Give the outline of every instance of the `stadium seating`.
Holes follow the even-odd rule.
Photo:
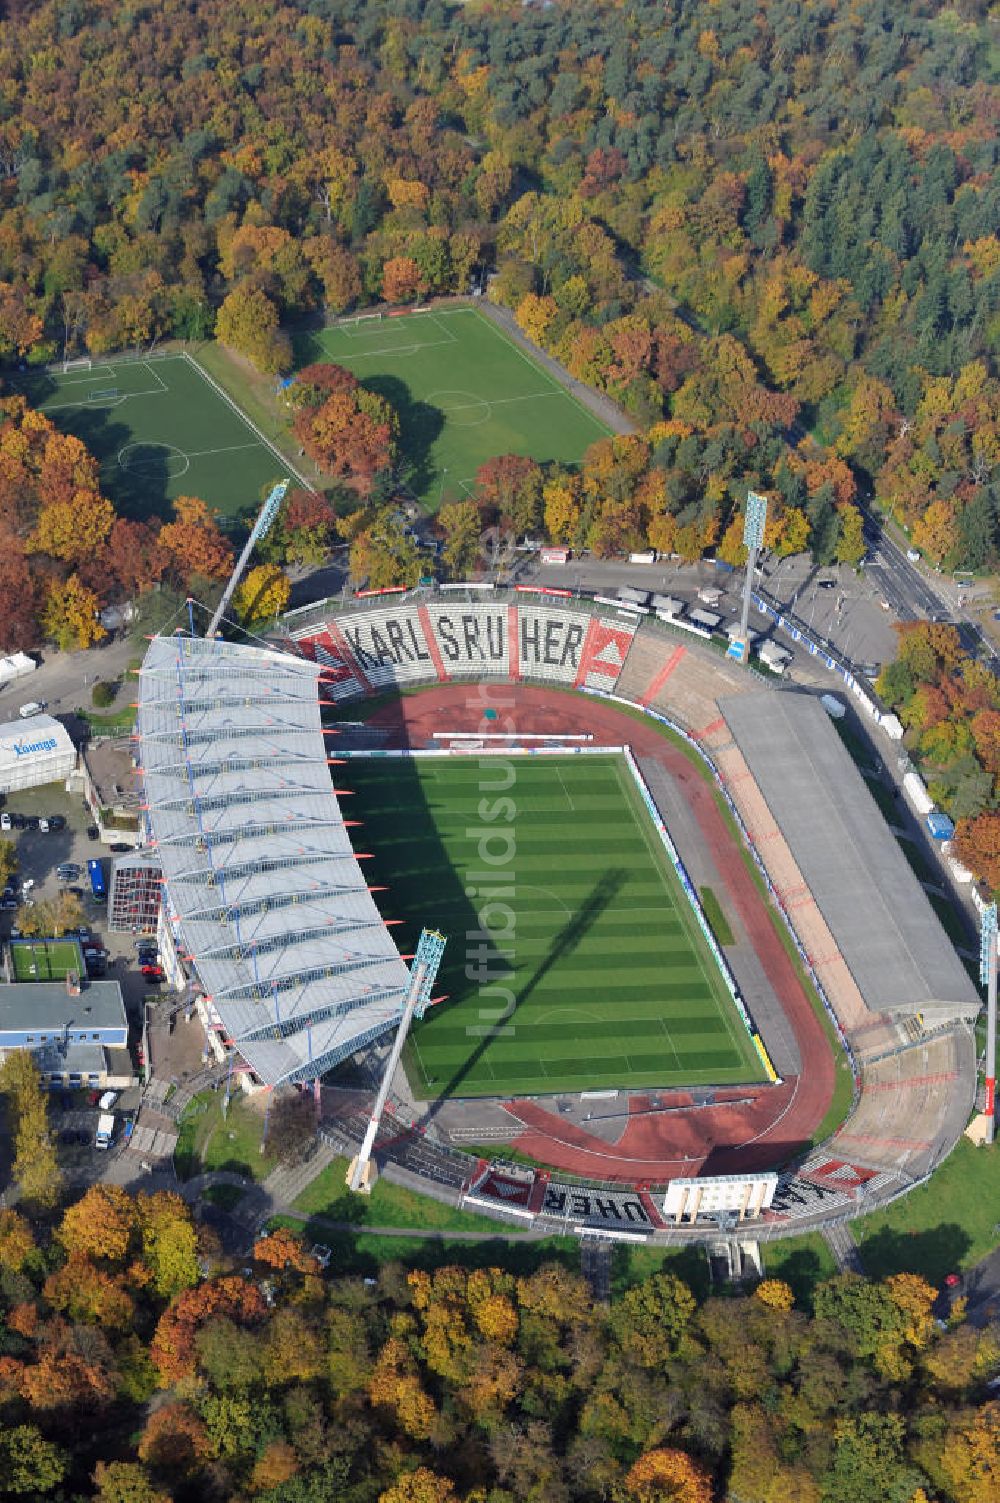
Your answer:
[[[973,1036],[968,1030],[955,1027],[864,1068],[861,1095],[854,1113],[828,1146],[831,1152],[886,1170],[899,1169],[914,1179],[927,1173],[960,1134],[971,1108],[975,1077]]]
[[[492,677],[507,678],[511,673],[511,609],[504,603],[455,601],[430,604],[425,608],[425,618],[444,672],[449,677],[465,678]]]
[[[588,614],[581,611],[523,601],[518,605],[518,675],[526,679],[574,685],[584,659],[583,650],[591,619]]]
[[[414,604],[386,605],[367,612],[346,614],[338,620],[337,624],[355,662],[370,685],[377,689],[396,684],[418,682],[436,677],[433,656],[426,640],[419,610]]]

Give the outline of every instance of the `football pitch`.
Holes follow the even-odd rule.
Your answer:
[[[475,308],[457,308],[397,316],[361,317],[297,337],[296,364],[330,361],[350,369],[365,385],[386,397],[400,415],[402,452],[411,465],[410,488],[427,509],[435,512],[443,502],[469,496],[478,467],[492,457],[513,453],[545,461],[578,463],[587,447],[611,431],[554,378]]]
[[[21,392],[62,431],[77,435],[101,464],[101,486],[121,514],[137,519],[168,516],[171,502],[181,495],[195,495],[228,517],[258,508],[262,493],[288,470],[262,437],[185,355],[173,355],[138,361],[122,361],[72,367],[67,372],[36,371],[11,379],[11,388]]]
[[[730,1084],[762,1079],[764,1071],[621,757],[352,760],[346,781],[355,790],[350,812],[361,819],[373,882],[389,886],[379,903],[386,917],[406,920],[394,933],[404,953],[411,953],[422,925],[439,928],[449,941],[435,991],[448,997],[413,1026],[405,1058],[412,1087],[420,1097],[538,1094],[618,1087]]]
[[[67,939],[13,940],[10,946],[14,981],[21,982],[63,980],[70,971],[83,975],[82,953],[77,942]]]

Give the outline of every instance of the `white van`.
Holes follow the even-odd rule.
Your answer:
[[[46,708],[46,702],[38,702],[32,701],[21,705],[18,712],[20,718],[29,718],[38,714],[43,713]]]

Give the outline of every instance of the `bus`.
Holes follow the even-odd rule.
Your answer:
[[[106,901],[106,889],[102,866],[100,859],[91,859],[86,863],[93,897],[96,901]]]

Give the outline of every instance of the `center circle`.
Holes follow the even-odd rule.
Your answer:
[[[454,426],[465,427],[478,426],[488,421],[492,416],[492,407],[489,401],[464,391],[444,389],[430,394],[426,399],[427,403],[442,412]]]
[[[125,446],[119,452],[117,458],[119,466],[123,471],[140,476],[176,478],[186,473],[190,466],[190,460],[186,452],[170,444],[157,442],[137,442]]]

